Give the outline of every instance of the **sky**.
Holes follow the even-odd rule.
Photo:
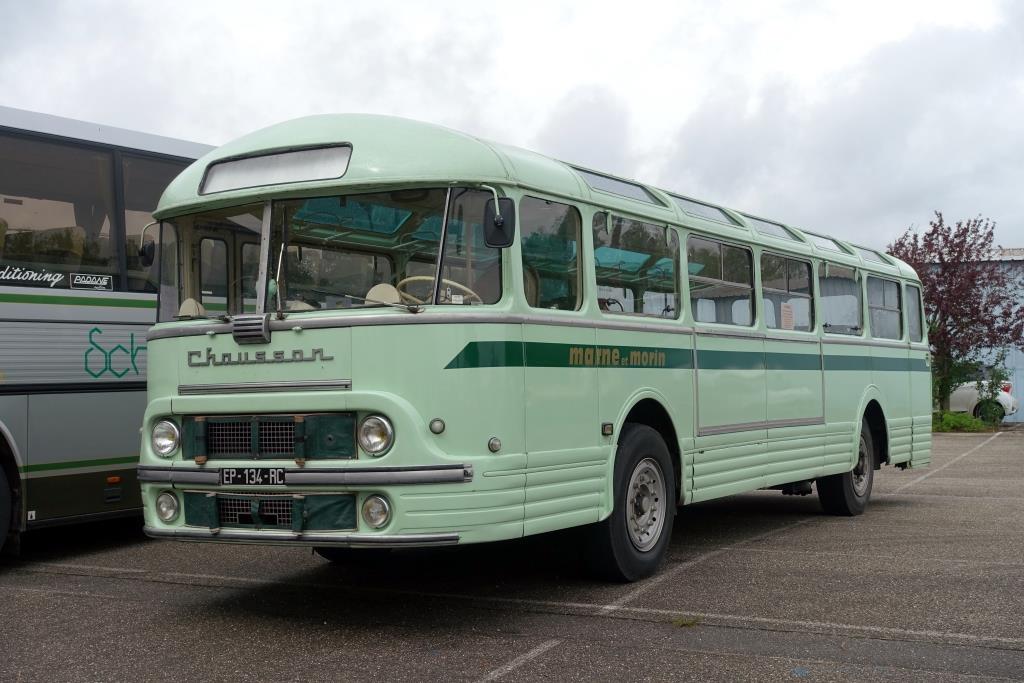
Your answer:
[[[388,114],[428,121],[779,221],[881,248],[907,229],[922,230],[938,209],[949,219],[985,216],[997,221],[996,241],[1007,248],[1024,245],[1024,3],[998,0],[772,1],[676,0],[672,2],[405,2],[177,0],[170,2],[0,0],[0,104],[215,145],[276,122],[316,113],[357,112]]]

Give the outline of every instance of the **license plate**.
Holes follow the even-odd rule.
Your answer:
[[[247,467],[245,468],[221,468],[221,485],[269,486],[285,484],[285,468],[267,468]]]

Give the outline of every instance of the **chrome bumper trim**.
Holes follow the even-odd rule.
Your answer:
[[[224,528],[217,530],[197,528],[186,528],[160,529],[146,525],[143,529],[146,535],[153,538],[177,540],[234,542],[243,543],[256,543],[268,545],[313,546],[397,548],[456,545],[461,540],[457,533],[441,534],[414,534],[384,535],[349,533],[304,533],[270,532],[253,530]]]
[[[178,394],[183,396],[221,394],[263,393],[302,391],[345,391],[353,389],[351,379],[336,380],[293,381],[238,383],[197,384],[178,385]]]
[[[463,483],[473,481],[473,466],[464,464],[415,467],[329,469],[299,468],[286,468],[285,475],[288,486],[342,486],[373,485],[377,486],[443,483]],[[138,482],[151,483],[202,485],[216,486],[220,484],[220,468],[191,468],[148,466],[139,465],[138,470]],[[257,467],[269,466],[265,460],[248,466]]]

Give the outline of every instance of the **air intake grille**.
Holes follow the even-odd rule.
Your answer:
[[[264,528],[269,527],[291,528],[292,522],[292,514],[293,508],[292,497],[288,495],[269,495],[256,497],[237,497],[219,496],[217,500],[220,523],[224,526],[238,526]]]
[[[292,454],[295,449],[295,421],[281,421],[260,421],[259,426],[259,447],[261,454],[268,455]]]
[[[210,422],[207,427],[207,448],[209,456],[249,455],[252,451],[251,436],[251,427],[249,422]]]

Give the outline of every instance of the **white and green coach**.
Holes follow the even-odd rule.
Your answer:
[[[633,580],[653,573],[666,553],[677,506],[767,487],[802,495],[816,486],[823,508],[832,514],[859,515],[869,500],[875,470],[886,464],[918,467],[930,462],[930,376],[919,280],[908,266],[880,252],[427,124],[380,116],[340,115],[296,119],[247,135],[199,159],[173,181],[161,199],[146,256],[160,260],[159,323],[148,333],[148,397],[140,468],[147,534],[159,538],[311,546],[329,560],[355,558],[368,550],[492,541],[584,526],[594,568],[614,579]]]

